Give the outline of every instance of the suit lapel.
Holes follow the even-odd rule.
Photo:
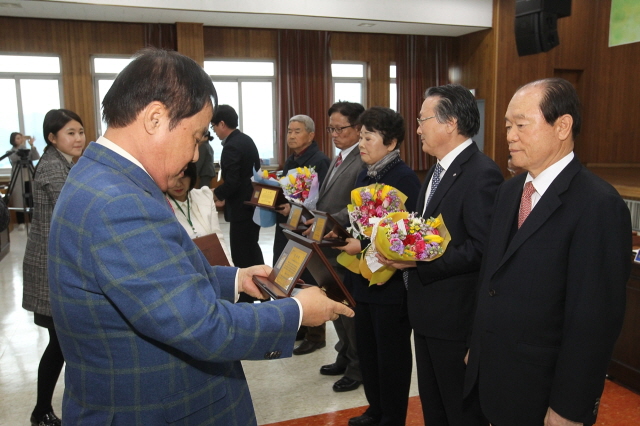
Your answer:
[[[469,159],[473,155],[478,151],[477,145],[474,142],[460,153],[445,172],[433,196],[424,212],[424,218],[429,217],[433,215],[441,201],[463,171],[464,165]],[[430,173],[427,181],[427,185],[433,173],[435,166],[430,169]],[[426,197],[426,188],[421,197]],[[421,205],[417,206],[424,206],[424,200]]]
[[[520,229],[518,229],[512,239],[509,243],[503,256],[494,273],[514,254],[519,247],[523,244],[537,231],[538,231],[551,216],[563,203],[560,197],[564,192],[568,190],[570,183],[582,166],[576,156],[556,178],[542,196],[527,218]],[[518,211],[522,192],[522,188],[516,192],[517,196],[511,195],[509,204],[505,210],[505,214],[510,215],[511,219],[506,221],[510,225],[502,227],[502,232],[506,232],[506,235],[501,235],[499,241],[508,241],[508,234]]]
[[[356,148],[349,153],[349,154],[343,161],[340,166],[335,172],[335,173],[332,177],[330,173],[334,170],[335,164],[337,157],[334,158],[330,164],[329,172],[322,185],[320,190],[319,197],[320,197],[336,182],[340,179],[340,177],[357,158],[360,154],[359,155],[359,150]]]

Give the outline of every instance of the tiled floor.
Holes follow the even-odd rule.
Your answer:
[[[335,361],[335,352],[333,346],[337,340],[333,325],[327,325],[327,347],[308,355],[276,360],[244,362],[245,370],[253,398],[259,424],[275,426],[346,425],[349,418],[361,414],[367,404],[362,387],[355,391],[344,393],[334,393],[330,387],[337,378],[319,375],[319,366]],[[33,315],[21,308],[22,296],[22,261],[26,239],[26,232],[15,229],[11,234],[11,251],[0,263],[0,425],[13,426],[27,425],[35,400],[37,369],[40,357],[48,342],[48,336],[45,330],[33,324]],[[598,426],[625,426],[640,425],[640,396],[608,381],[602,400]],[[423,425],[414,371],[407,426]],[[261,245],[266,262],[270,264],[272,255],[273,227],[261,230]],[[54,397],[54,409],[60,414],[64,381],[61,375]],[[221,217],[222,230],[228,233],[228,226]]]

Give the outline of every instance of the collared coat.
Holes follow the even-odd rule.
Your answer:
[[[33,183],[34,212],[32,222],[27,242],[23,264],[23,308],[38,314],[51,316],[47,267],[48,255],[47,251],[50,226],[53,211],[59,195],[66,180],[72,165],[54,146],[47,146],[38,165]]]
[[[301,313],[295,300],[289,298],[260,304],[234,303],[237,268],[210,265],[176,218],[159,187],[143,169],[102,145],[91,143],[71,172],[55,207],[49,242],[49,275],[53,318],[66,363],[63,414],[65,424],[98,426],[171,425],[255,425],[256,421],[249,391],[240,360],[271,359],[291,355]]]
[[[624,318],[626,285],[631,269],[631,224],[629,210],[615,189],[588,170],[574,157],[549,186],[519,229],[516,224],[526,174],[514,177],[500,187],[496,197],[489,237],[484,255],[465,386],[467,395],[477,383],[483,413],[494,425],[536,426],[542,424],[548,407],[569,420],[590,425],[595,422],[608,364]]]

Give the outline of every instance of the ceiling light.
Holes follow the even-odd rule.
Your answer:
[[[362,24],[358,24],[358,26],[363,27],[371,27],[375,26],[375,24],[369,23],[360,23]]]

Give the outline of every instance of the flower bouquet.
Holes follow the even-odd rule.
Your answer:
[[[407,198],[402,192],[391,186],[382,184],[372,184],[372,185],[357,188],[351,191],[351,203],[347,207],[351,226],[347,230],[351,233],[354,238],[363,239],[370,238],[375,225],[384,217],[393,212],[403,211],[405,207],[404,204]],[[337,256],[338,263],[355,273],[360,273],[360,268],[359,264],[361,255],[350,255],[344,252]]]
[[[273,210],[256,206],[253,217],[253,221],[261,227],[269,227],[275,225],[277,213]],[[259,169],[258,171],[254,169],[253,176],[253,181],[262,184],[276,187],[280,185],[280,184],[276,177],[275,173],[270,173],[266,170]]]
[[[309,210],[314,210],[318,199],[319,191],[318,177],[314,167],[306,167],[300,167],[288,171],[287,175],[283,177],[278,181],[283,190],[284,194],[289,202],[302,205]]]
[[[372,230],[379,220],[390,213],[404,210],[404,203],[407,198],[402,192],[391,186],[382,184],[373,184],[368,186],[357,188],[351,191],[351,203],[347,207],[351,226],[346,230],[350,231],[355,238],[363,239],[371,237]]]
[[[443,255],[451,238],[440,214],[437,218],[424,219],[416,213],[400,212],[393,212],[381,219],[373,231],[372,238],[372,243],[367,249],[360,263],[360,269],[363,276],[370,280],[370,285],[386,282],[392,276],[396,269],[389,266],[381,265],[374,256],[378,252],[388,259],[399,261],[431,261]]]

